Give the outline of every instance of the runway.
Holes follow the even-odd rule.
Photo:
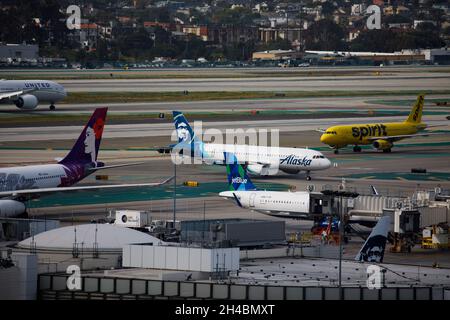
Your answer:
[[[378,103],[376,104],[371,102],[382,99],[396,100],[415,99],[415,95],[399,95],[386,97],[386,95],[377,95],[379,96],[355,97],[338,97],[290,98],[256,99],[226,100],[206,101],[170,102],[146,102],[124,103],[108,103],[94,104],[90,103],[76,104],[60,104],[56,112],[72,113],[89,112],[97,107],[109,107],[109,113],[120,113],[125,114],[139,112],[170,112],[173,110],[181,110],[185,112],[235,111],[244,110],[317,110],[330,109],[343,110],[366,109],[375,110],[392,109],[392,107]],[[450,95],[444,95],[428,95],[425,99],[425,104],[426,110],[442,110],[442,108],[436,108],[435,104],[430,102],[430,99],[440,99],[444,101],[450,100]],[[409,110],[412,106],[396,106],[396,110]],[[47,113],[47,111],[35,110],[38,112]]]
[[[437,74],[431,73],[425,74],[420,73],[412,75],[404,76],[350,76],[328,77],[289,77],[237,78],[185,79],[106,79],[84,80],[60,80],[59,83],[63,85],[68,92],[113,92],[117,91],[138,92],[157,92],[192,91],[202,92],[215,91],[332,91],[359,91],[382,90],[390,91],[403,90],[447,90],[450,86],[450,76],[441,73]]]
[[[231,133],[236,130],[245,130],[253,129],[259,132],[261,130],[269,130],[269,132],[298,132],[315,130],[321,128],[323,129],[333,125],[361,122],[353,118],[345,118],[341,119],[331,118],[324,118],[322,119],[302,119],[282,120],[238,121],[204,121],[200,122],[192,119],[190,123],[197,135],[204,135],[208,136],[214,134],[219,130],[224,134],[227,132]],[[76,139],[82,130],[84,126],[40,126],[38,127],[12,128],[0,128],[0,142],[41,141],[67,140]],[[176,141],[176,134],[173,123],[166,119],[163,123],[133,124],[106,125],[103,136],[104,138],[171,137],[173,134],[173,141]],[[438,126],[448,126],[449,122],[442,116],[439,115],[435,116],[424,116],[423,121],[429,125]],[[378,122],[401,121],[405,119],[405,116],[389,116],[387,117],[371,117],[369,122]]]

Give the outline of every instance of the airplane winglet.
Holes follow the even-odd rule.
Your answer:
[[[237,205],[242,208],[243,207],[241,203],[235,193],[233,193],[233,196],[236,201]]]
[[[175,176],[170,176],[170,177],[166,179],[160,183],[158,184],[162,185],[166,184],[174,179]]]

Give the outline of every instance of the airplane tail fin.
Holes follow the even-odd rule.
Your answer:
[[[236,156],[232,153],[224,152],[224,157],[227,169],[227,173],[229,186],[230,191],[236,191],[255,190],[257,189],[250,179],[248,175],[246,170],[242,166],[242,165],[238,163]]]
[[[423,110],[424,100],[424,94],[422,94],[417,97],[417,100],[412,109],[406,121],[406,122],[413,123],[421,123],[422,114]]]
[[[383,262],[384,253],[389,230],[390,228],[391,219],[390,216],[382,216],[373,229],[363,246],[355,258],[355,260],[359,261],[372,262],[376,262],[380,263]]]
[[[371,190],[373,195],[378,196],[380,195],[378,191],[375,187],[376,186],[370,185]]]
[[[63,164],[70,163],[81,163],[83,164],[96,163],[107,113],[108,108],[97,108],[94,112],[69,153],[59,163]]]
[[[183,143],[190,144],[198,141],[198,139],[195,134],[195,133],[189,123],[181,111],[173,111],[173,119],[175,127],[178,137],[178,141],[179,143]]]

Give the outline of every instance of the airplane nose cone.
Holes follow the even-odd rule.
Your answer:
[[[224,192],[220,192],[219,195],[220,197],[227,198],[233,198],[233,193],[230,191],[222,191]]]
[[[326,158],[325,160],[324,158],[324,164],[326,168],[330,168],[332,164],[330,160]]]
[[[322,134],[320,138],[320,141],[323,143],[327,143],[325,142],[326,140],[326,135],[324,134]]]

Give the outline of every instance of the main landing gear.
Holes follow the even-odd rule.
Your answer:
[[[389,149],[383,149],[383,153],[390,153],[391,152],[391,148],[387,148]]]
[[[311,181],[310,171],[307,171],[306,174],[306,179],[307,181]]]
[[[359,146],[355,145],[353,148],[353,151],[356,152],[361,152],[362,148]]]

